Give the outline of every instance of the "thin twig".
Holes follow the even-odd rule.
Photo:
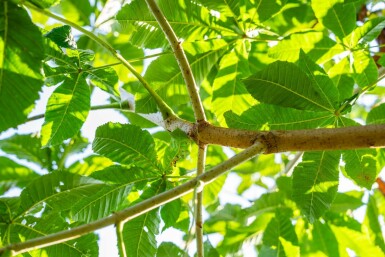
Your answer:
[[[203,107],[202,102],[199,95],[199,90],[197,86],[190,66],[184,51],[181,44],[172,28],[163,14],[160,9],[155,0],[146,0],[148,6],[158,23],[164,33],[172,48],[176,59],[181,70],[185,81],[192,105],[194,112],[196,121],[198,122],[205,121],[206,119]]]
[[[203,188],[199,188],[196,192],[196,204],[195,206],[196,210],[195,212],[196,216],[195,220],[196,228],[196,239],[197,253],[197,257],[203,257],[204,255],[203,242]],[[201,176],[204,172],[206,160],[206,149],[207,149],[206,145],[200,144],[198,150],[197,171],[197,176]]]
[[[79,31],[105,48],[126,67],[141,83],[153,98],[155,101],[162,115],[165,120],[168,118],[176,116],[172,109],[168,106],[166,102],[158,95],[140,73],[136,71],[134,67],[122,56],[107,42],[102,39],[93,33],[87,30],[73,22],[61,17],[46,10],[40,8],[28,2],[23,2],[23,5],[28,8],[38,12],[63,23],[69,25]]]
[[[120,257],[127,257],[124,241],[123,234],[123,229],[124,223],[120,222],[119,221],[116,225],[116,230],[118,246],[119,254]]]
[[[16,243],[0,248],[0,254],[8,250],[14,250],[15,254],[19,254],[30,251],[34,249],[45,247],[61,243],[81,236],[110,225],[116,224],[120,222],[124,223],[130,220],[158,207],[181,197],[193,191],[198,185],[203,187],[203,186],[212,182],[219,176],[241,163],[260,153],[264,152],[265,148],[261,143],[257,142],[257,143],[248,148],[224,162],[199,176],[179,186],[150,198],[124,210],[115,213],[105,218],[72,229],[33,239],[24,242]]]

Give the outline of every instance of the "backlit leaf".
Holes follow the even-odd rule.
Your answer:
[[[301,210],[306,215],[310,222],[313,222],[321,216],[325,211],[329,209],[336,195],[339,182],[338,178],[339,174],[338,167],[340,156],[339,152],[323,151],[321,152],[307,152],[303,155],[302,162],[295,167],[293,175],[293,199]]]
[[[379,104],[381,105],[377,106],[371,110],[368,114],[366,121],[367,121],[367,124],[385,124],[385,104]]]

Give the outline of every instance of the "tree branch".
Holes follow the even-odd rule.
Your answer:
[[[181,44],[172,28],[165,17],[162,13],[160,9],[155,0],[146,0],[148,6],[158,23],[164,33],[172,48],[176,59],[181,70],[185,81],[192,105],[194,112],[196,121],[198,122],[205,121],[206,119],[203,107],[202,102],[199,95],[199,90],[196,84],[193,74],[186,56]]]
[[[15,255],[30,251],[37,248],[45,247],[61,243],[76,238],[107,226],[120,223],[124,223],[130,220],[158,207],[181,197],[193,191],[198,186],[204,186],[212,182],[219,176],[239,164],[251,158],[256,155],[261,153],[265,150],[263,145],[259,143],[256,143],[233,157],[191,180],[179,186],[150,198],[124,210],[115,213],[105,218],[68,230],[18,243],[11,244],[0,249],[0,254],[8,250],[12,250],[15,251]]]
[[[195,207],[196,209],[195,213],[196,215],[195,219],[196,235],[197,257],[203,257],[204,255],[203,242],[203,188],[198,188],[196,191],[196,203]],[[206,160],[206,154],[207,146],[205,145],[199,144],[198,152],[197,169],[197,176],[201,176],[204,172]]]
[[[143,77],[140,73],[138,73],[132,65],[122,56],[107,42],[97,36],[93,33],[87,30],[73,22],[52,13],[46,10],[40,8],[28,2],[21,3],[26,7],[30,9],[34,10],[49,17],[59,21],[65,24],[69,25],[79,31],[105,48],[126,67],[141,83],[149,93],[154,99],[164,119],[171,117],[175,117],[176,116],[172,109],[168,106],[166,102],[157,94]]]
[[[291,130],[285,131],[281,130],[263,131],[254,131],[217,127],[207,123],[199,124],[197,128],[191,133],[191,137],[200,142],[207,144],[213,144],[241,148],[246,148],[257,142],[264,144],[266,148],[265,154],[292,151],[338,150],[342,150],[377,147],[385,147],[385,124],[377,125],[355,126],[351,127],[327,129],[327,128],[299,130]]]

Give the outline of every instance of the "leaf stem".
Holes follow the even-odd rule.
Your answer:
[[[174,31],[157,4],[154,0],[146,0],[147,4],[149,8],[165,35],[169,42],[174,53],[175,57],[182,72],[183,77],[186,84],[190,99],[194,112],[195,118],[198,123],[206,120],[206,118],[203,107],[202,102],[199,95],[199,90],[196,84],[191,68],[184,51],[180,41],[178,39]]]
[[[128,221],[158,207],[181,197],[193,191],[197,185],[203,186],[208,184],[215,180],[219,176],[239,164],[247,160],[260,153],[264,152],[265,148],[261,143],[257,142],[257,143],[206,172],[187,182],[179,186],[150,198],[124,210],[115,213],[105,218],[72,229],[33,239],[23,242],[11,244],[7,246],[0,248],[0,254],[8,250],[14,250],[15,254],[19,254],[33,250],[33,249],[45,247],[65,242],[69,240],[77,238],[81,236],[110,225],[127,222]]]
[[[116,230],[118,246],[119,254],[120,257],[127,257],[124,241],[123,236],[123,229],[124,223],[120,222],[119,222],[114,226],[116,226]]]
[[[99,105],[95,106],[91,106],[91,110],[111,109],[120,109],[122,108],[122,104],[120,103],[109,103],[111,104]],[[27,119],[27,122],[37,120],[45,117],[45,114],[39,114],[35,116],[33,116]],[[128,109],[130,109],[130,106],[128,106]]]
[[[32,4],[27,2],[23,2],[23,5],[28,8],[36,11],[49,17],[59,21],[65,24],[69,25],[79,31],[105,48],[117,59],[137,78],[149,93],[154,99],[164,119],[171,117],[175,117],[176,116],[174,112],[152,88],[140,73],[136,71],[134,67],[121,55],[107,42],[102,39],[91,32],[87,30],[73,22],[61,17],[46,10],[38,8],[38,7]]]
[[[203,257],[204,255],[203,242],[203,188],[198,188],[196,191],[196,203],[195,207],[196,209],[195,213],[196,215],[195,219],[196,235],[197,257]],[[199,144],[198,152],[197,169],[197,176],[201,176],[204,172],[206,160],[206,154],[207,146],[203,144]]]

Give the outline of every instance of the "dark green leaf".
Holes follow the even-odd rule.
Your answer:
[[[175,226],[173,225],[177,222],[180,215],[182,209],[181,207],[182,203],[180,199],[178,199],[166,204],[161,208],[161,212],[160,212],[162,219],[165,224],[165,225],[162,230],[164,231],[165,230],[170,227]]]
[[[318,218],[327,210],[329,209],[336,195],[339,183],[338,176],[339,175],[338,166],[340,158],[340,153],[338,152],[322,151],[324,152],[307,152],[303,155],[302,162],[295,167],[293,175],[293,199],[301,210],[306,215],[310,222],[314,222]]]
[[[48,100],[44,123],[41,131],[42,137],[42,145],[46,147],[53,145],[57,145],[61,143],[66,139],[72,137],[77,134],[80,130],[88,115],[90,108],[90,89],[86,82],[84,74],[79,73],[71,77],[67,77],[63,83],[56,89]]]
[[[363,192],[355,191],[348,191],[350,192],[341,193],[337,193],[337,194],[331,206],[330,211],[341,212],[345,212],[349,210],[354,210],[362,206],[363,202],[362,203]]]
[[[120,94],[118,88],[118,77],[116,72],[113,68],[109,67],[110,68],[102,69],[92,69],[85,71],[85,72],[90,75],[88,77],[93,85],[94,85],[114,96],[116,100],[120,100]]]
[[[333,111],[328,102],[323,96],[319,89],[315,87],[305,73],[294,64],[286,62],[278,61],[269,65],[263,70],[244,80],[247,89],[254,98],[261,102],[285,107],[289,107],[301,110],[320,111]]]
[[[139,127],[127,124],[107,123],[97,129],[95,138],[93,144],[93,150],[98,153],[109,158],[113,161],[128,165],[134,165],[146,169],[150,172],[160,172],[161,170],[158,163],[156,154],[154,141],[150,134],[146,131],[141,130]]]
[[[41,32],[31,21],[27,11],[17,6],[9,1],[1,1],[0,6],[0,103],[0,131],[16,126],[26,121],[27,116],[34,106],[34,102],[39,98],[38,94],[43,84],[41,72],[41,66],[44,55]]]
[[[63,25],[63,26],[52,29],[51,31],[44,35],[46,37],[50,39],[54,42],[60,47],[74,49],[78,48],[77,47],[76,43],[72,34],[71,26],[67,25]]]
[[[180,257],[184,256],[184,251],[174,244],[170,242],[162,242],[158,249],[156,257]]]

